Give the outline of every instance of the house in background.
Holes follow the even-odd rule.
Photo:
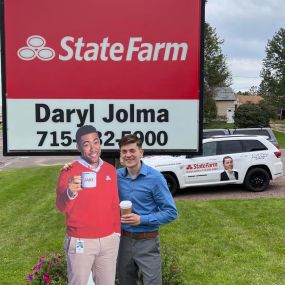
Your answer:
[[[216,102],[217,111],[217,115],[220,117],[224,117],[226,119],[227,123],[232,123],[234,122],[234,118],[233,118],[235,110],[235,106],[236,96],[232,88],[230,87],[216,87],[218,88],[214,88],[214,98]]]
[[[236,99],[235,104],[235,105],[237,109],[240,105],[245,104],[251,103],[253,104],[257,104],[262,100],[264,100],[263,97],[259,96],[254,96],[242,95],[238,95]]]

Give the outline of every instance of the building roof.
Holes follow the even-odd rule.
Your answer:
[[[235,101],[236,99],[236,95],[234,93],[232,88],[230,87],[218,87],[214,88],[214,97],[216,101]]]
[[[264,99],[261,96],[239,95],[238,94],[237,99],[238,103],[241,104],[251,103],[256,104],[260,102],[260,101]]]

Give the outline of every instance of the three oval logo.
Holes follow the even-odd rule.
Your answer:
[[[46,40],[42,37],[38,35],[33,35],[28,38],[26,42],[27,46],[20,48],[17,53],[20,58],[27,61],[32,60],[37,57],[39,59],[44,61],[48,61],[54,58],[55,56],[55,52],[52,48],[44,46],[46,45]]]

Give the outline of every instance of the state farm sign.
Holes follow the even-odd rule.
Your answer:
[[[150,153],[189,153],[198,151],[200,142],[199,132],[201,112],[200,108],[201,72],[201,29],[204,7],[201,1],[180,0],[175,2],[170,0],[142,1],[117,1],[81,0],[80,5],[74,0],[62,0],[53,5],[48,1],[28,0],[24,1],[4,0],[3,46],[2,50],[5,61],[3,66],[4,78],[3,84],[4,116],[4,154],[31,153],[45,153],[52,154],[60,152],[69,153],[76,149],[74,136],[78,127],[85,124],[91,124],[100,130],[103,150],[108,154],[118,150],[117,143],[124,134],[135,133],[144,140],[144,148]]]
[[[58,59],[64,61],[68,61],[73,59],[77,61],[98,61],[96,60],[106,61],[110,60],[115,61],[123,61],[121,60],[129,61],[133,60],[144,61],[157,61],[160,55],[162,54],[162,61],[171,61],[178,60],[182,61],[186,60],[188,45],[187,43],[143,43],[141,37],[130,37],[127,48],[121,43],[116,42],[111,44],[108,37],[104,38],[101,43],[92,42],[86,43],[84,42],[82,37],[76,39],[67,35],[61,41],[60,45],[65,55],[59,54]],[[23,47],[18,50],[18,56],[24,60],[31,60],[36,57],[41,60],[50,60],[55,57],[55,53],[53,49],[45,46],[45,40],[42,36],[34,35],[27,39],[27,46]]]

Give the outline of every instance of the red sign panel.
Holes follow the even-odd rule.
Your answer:
[[[47,104],[47,109],[40,109],[43,105],[30,106],[32,112],[44,112],[48,109],[52,112],[47,100],[59,100],[61,109],[67,109],[69,100],[91,100],[94,114],[89,117],[96,117],[96,100],[109,100],[108,111],[111,107],[109,103],[120,102],[136,103],[136,100],[177,100],[199,102],[200,94],[200,68],[201,20],[202,7],[201,1],[179,0],[147,0],[141,1],[125,0],[121,1],[77,0],[42,1],[34,0],[19,1],[15,0],[4,0],[4,13],[5,71],[6,79],[4,88],[6,93],[4,98],[7,102],[7,121],[9,121],[9,104],[18,110],[17,103],[19,99],[43,100],[39,104]],[[187,147],[170,145],[171,150],[187,149]],[[41,126],[35,115],[30,124]],[[72,111],[63,110],[66,117],[62,129],[67,127],[67,113]],[[36,147],[27,147],[26,150],[45,151]],[[100,127],[100,119],[92,121]],[[70,124],[68,128],[76,128],[77,124]],[[11,150],[17,151],[18,147],[14,146]],[[119,107],[129,109],[130,105]],[[198,149],[196,143],[191,149]],[[151,120],[143,121],[150,124]],[[52,148],[56,151],[61,148]],[[46,115],[37,113],[42,117]]]

